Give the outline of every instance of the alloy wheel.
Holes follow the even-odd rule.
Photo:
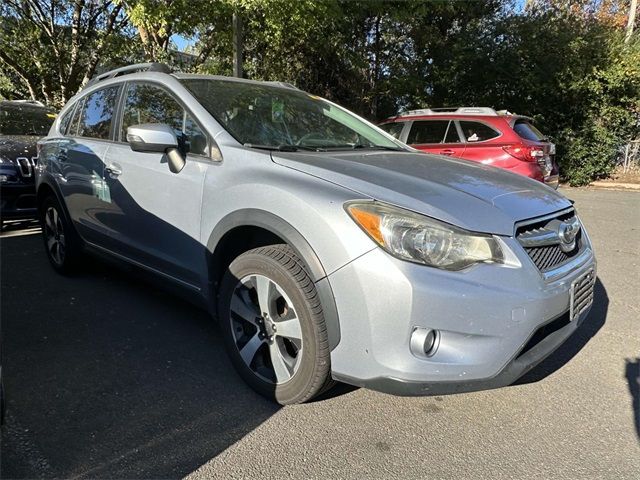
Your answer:
[[[282,384],[290,380],[299,368],[301,362],[303,346],[301,324],[291,300],[282,287],[266,276],[255,274],[242,278],[235,287],[230,305],[230,320],[234,343],[242,359],[254,374],[271,383]]]
[[[49,207],[45,213],[44,231],[48,253],[56,265],[62,266],[65,260],[66,244],[66,240],[63,226],[62,219],[55,207]]]

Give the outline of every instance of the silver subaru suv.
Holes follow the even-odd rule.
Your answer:
[[[372,124],[333,103],[287,84],[174,73],[162,64],[140,64],[102,74],[68,102],[39,147],[37,198],[46,252],[54,269],[69,274],[87,251],[108,256],[155,274],[166,286],[198,303],[217,319],[234,367],[254,389],[282,404],[305,402],[330,388],[336,380],[398,395],[434,395],[494,388],[510,384],[557,349],[581,324],[593,303],[595,260],[589,238],[570,201],[549,187],[528,178],[472,162],[416,152]]]

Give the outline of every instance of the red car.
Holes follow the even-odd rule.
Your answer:
[[[405,143],[415,148],[429,153],[454,156],[509,170],[540,181],[557,189],[559,176],[555,160],[555,146],[533,124],[530,118],[505,112],[497,112],[491,108],[477,107],[414,110],[389,118],[379,125],[383,129]]]

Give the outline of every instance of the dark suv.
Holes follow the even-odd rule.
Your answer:
[[[46,136],[56,115],[39,102],[25,101],[1,101],[0,106],[0,194],[1,204],[0,217],[3,221],[9,219],[28,218],[36,215],[34,176],[34,169],[37,159],[37,150],[36,143],[39,138]]]
[[[534,126],[531,118],[503,111],[497,112],[491,108],[481,107],[462,107],[458,108],[440,108],[409,111],[386,120],[379,126],[399,139],[417,149],[430,153],[453,156],[501,168],[541,181],[554,188],[558,186],[559,173],[555,158],[555,145]]]

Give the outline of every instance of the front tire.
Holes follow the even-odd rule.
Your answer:
[[[227,350],[237,371],[250,386],[259,393],[284,405],[302,403],[309,400],[330,388],[334,383],[330,375],[330,355],[327,333],[320,301],[314,284],[309,276],[303,263],[288,245],[273,245],[252,250],[237,257],[230,265],[223,279],[220,291],[218,310]]]
[[[59,203],[55,197],[49,195],[42,203],[39,211],[45,249],[48,258],[51,264],[56,271],[63,274],[67,274],[71,273],[76,269],[79,258],[82,252],[79,240],[75,231],[66,218]]]

